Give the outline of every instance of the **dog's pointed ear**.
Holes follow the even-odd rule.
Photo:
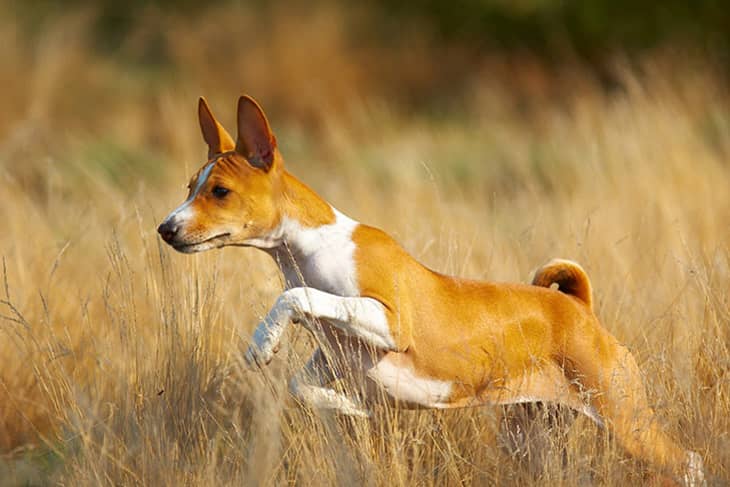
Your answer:
[[[232,150],[236,147],[233,140],[223,126],[217,121],[212,113],[208,104],[204,98],[200,96],[198,108],[199,121],[203,137],[209,148],[208,157],[212,159],[215,155]]]
[[[237,112],[238,130],[238,139],[236,145],[236,151],[245,157],[250,164],[267,172],[271,169],[274,162],[276,143],[276,139],[272,132],[263,110],[255,100],[247,95],[239,97]]]

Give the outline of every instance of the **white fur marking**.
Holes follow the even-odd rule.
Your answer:
[[[280,266],[285,279],[287,288],[301,287],[305,286],[341,296],[358,296],[357,273],[354,260],[355,244],[352,240],[352,234],[358,223],[333,208],[336,218],[334,223],[313,228],[303,226],[295,219],[284,217],[279,226],[266,237],[249,240],[246,243],[269,251]]]
[[[353,337],[382,350],[396,350],[396,344],[390,333],[390,329],[383,304],[373,298],[351,297],[341,297],[321,291],[317,289],[300,287],[287,290],[280,295],[276,303],[254,332],[252,344],[246,352],[245,359],[251,365],[257,364],[261,365],[269,362],[286,328],[293,318],[302,320],[308,325],[307,319],[322,319]]]
[[[199,174],[195,187],[188,198],[179,206],[169,214],[163,223],[165,223],[174,219],[178,224],[183,223],[193,217],[193,213],[190,206],[205,184],[210,175],[215,163],[211,162]]]
[[[322,350],[318,348],[307,363],[289,382],[289,392],[302,402],[313,408],[336,409],[339,413],[356,416],[368,417],[369,413],[358,405],[356,401],[339,392],[324,386],[342,376],[336,370],[331,367],[324,357]]]
[[[286,291],[282,294],[282,298],[289,303],[294,315],[303,318],[314,318],[326,320],[349,335],[354,336],[371,345],[383,350],[394,350],[396,346],[395,342],[390,333],[390,329],[383,304],[373,298],[355,297],[342,297],[323,292],[317,289],[309,288],[294,288]]]
[[[315,386],[298,382],[290,383],[290,391],[297,399],[311,407],[325,409],[334,409],[343,414],[352,416],[369,417],[369,413],[360,407],[351,399],[343,394],[338,392],[333,389],[319,386]]]
[[[397,399],[429,407],[441,408],[446,406],[446,402],[451,394],[453,382],[445,381],[417,376],[410,367],[404,367],[394,364],[387,356],[374,367],[367,372],[368,376],[382,386],[388,394]]]

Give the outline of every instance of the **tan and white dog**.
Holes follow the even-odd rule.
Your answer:
[[[554,260],[538,270],[532,285],[479,282],[442,275],[421,265],[385,232],[358,222],[340,213],[287,171],[262,108],[251,98],[243,95],[237,104],[238,137],[235,143],[214,117],[204,99],[199,101],[199,117],[203,136],[209,147],[208,160],[191,180],[187,199],[157,228],[163,239],[180,252],[190,253],[227,246],[252,246],[270,253],[285,276],[286,288],[255,332],[245,360],[256,367],[269,363],[286,328],[293,322],[303,324],[330,346],[318,349],[304,368],[291,380],[290,391],[298,400],[316,408],[332,408],[346,414],[363,415],[377,393],[409,407],[444,408],[532,402],[553,402],[569,406],[608,428],[628,453],[682,479],[689,486],[705,482],[700,455],[681,448],[662,431],[649,405],[636,362],[629,351],[602,327],[592,310],[590,282],[584,270],[575,262]],[[361,397],[349,397],[329,386],[342,377],[343,366],[354,372],[353,376],[367,384]]]

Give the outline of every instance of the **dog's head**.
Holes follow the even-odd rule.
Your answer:
[[[277,201],[283,163],[276,147],[276,141],[261,107],[251,97],[243,96],[239,99],[237,112],[238,130],[236,143],[215,118],[203,97],[199,102],[199,119],[203,137],[209,148],[208,160],[190,180],[188,198],[167,216],[157,229],[163,240],[180,252],[191,253],[231,245],[252,245],[267,248],[280,219]]]

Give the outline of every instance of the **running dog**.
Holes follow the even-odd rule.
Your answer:
[[[204,98],[199,100],[199,119],[203,137],[209,148],[208,159],[190,181],[188,198],[164,220],[157,230],[164,241],[180,252],[190,253],[228,246],[258,247],[272,256],[285,277],[286,288],[256,330],[245,358],[254,369],[269,364],[289,323],[301,323],[330,346],[317,349],[305,367],[290,382],[290,392],[300,401],[315,408],[331,408],[348,415],[367,415],[367,405],[384,394],[395,402],[408,407],[443,408],[534,402],[553,402],[573,408],[609,429],[626,451],[693,486],[704,484],[701,456],[680,447],[662,431],[649,404],[636,362],[629,350],[603,328],[593,312],[590,279],[577,263],[557,259],[539,269],[531,285],[479,282],[440,274],[420,264],[384,231],[360,223],[339,212],[287,170],[264,112],[250,96],[240,97],[237,112],[238,131],[236,143],[214,117]],[[363,384],[363,397],[350,397],[330,387],[345,367]]]

